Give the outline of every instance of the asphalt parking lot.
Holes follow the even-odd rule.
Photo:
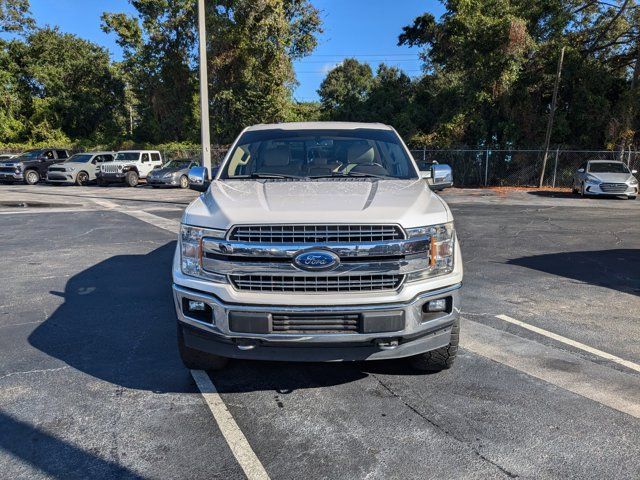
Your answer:
[[[274,479],[401,478],[640,478],[640,201],[574,198],[566,194],[497,193],[481,190],[451,190],[442,194],[453,209],[465,263],[461,353],[453,369],[429,376],[409,370],[403,362],[340,364],[304,364],[232,362],[228,369],[208,376],[219,395],[203,395],[190,372],[181,365],[176,348],[170,270],[179,218],[195,193],[179,190],[1,185],[0,190],[0,248],[4,287],[0,292],[0,469],[2,478],[245,478],[239,460]],[[214,413],[229,412],[242,436],[229,438],[228,416]],[[236,458],[238,443],[249,446],[245,460]]]

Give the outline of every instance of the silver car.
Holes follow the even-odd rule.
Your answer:
[[[197,160],[189,159],[178,159],[170,161],[161,167],[153,170],[148,174],[146,180],[147,184],[155,188],[163,186],[172,187],[179,187],[185,189],[189,187],[188,174],[190,168],[200,165]]]
[[[579,167],[574,176],[572,190],[574,194],[580,194],[583,196],[597,195],[616,196],[625,196],[629,199],[635,199],[638,193],[638,181],[634,176],[638,170],[630,170],[625,163],[620,161],[600,160],[589,160]]]
[[[92,182],[96,181],[96,174],[103,163],[113,161],[115,156],[115,152],[87,152],[74,155],[64,162],[53,165],[47,170],[47,182],[53,184],[74,183],[80,186],[86,185]]]

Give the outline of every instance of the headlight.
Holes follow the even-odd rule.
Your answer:
[[[637,179],[634,177],[632,177],[629,183],[631,184],[629,185],[637,185],[639,183]]]
[[[601,183],[601,180],[593,175],[587,174],[586,176],[586,180],[587,182],[596,183]]]
[[[423,270],[409,274],[407,280],[414,281],[429,277],[450,274],[454,268],[455,238],[455,231],[453,221],[445,224],[413,228],[406,230],[409,238],[428,235],[430,238],[430,244],[427,267]]]
[[[226,276],[204,271],[202,264],[202,258],[203,254],[202,247],[202,241],[204,237],[220,238],[224,238],[226,233],[224,230],[214,230],[186,225],[181,225],[180,237],[181,265],[181,270],[183,274],[197,277],[206,278],[213,281],[222,282],[226,282]]]
[[[173,172],[170,172],[165,174],[164,173],[163,178],[169,178],[173,176]]]

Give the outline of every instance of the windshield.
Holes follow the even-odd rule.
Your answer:
[[[162,168],[177,169],[181,169],[186,168],[191,164],[191,160],[172,160],[165,164]]]
[[[70,162],[79,163],[86,163],[90,161],[93,157],[93,155],[89,154],[76,154],[71,157],[67,160],[64,162],[72,163]]]
[[[589,164],[588,171],[592,173],[630,173],[629,170],[625,164],[620,162],[594,162]]]
[[[115,161],[136,161],[139,159],[140,153],[138,152],[118,152],[115,157]]]
[[[269,130],[261,130],[245,132],[230,155],[221,172],[220,179],[249,178],[292,178],[363,177],[405,179],[418,179],[416,171],[397,134],[392,130],[369,129],[337,130],[286,130],[273,128]]]

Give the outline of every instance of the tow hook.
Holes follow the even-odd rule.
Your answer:
[[[382,350],[392,350],[396,349],[399,345],[399,343],[397,339],[392,339],[394,340],[382,340],[377,342],[377,346]]]
[[[255,349],[258,345],[256,341],[252,340],[236,340],[236,345],[238,349],[243,351],[247,351]]]

